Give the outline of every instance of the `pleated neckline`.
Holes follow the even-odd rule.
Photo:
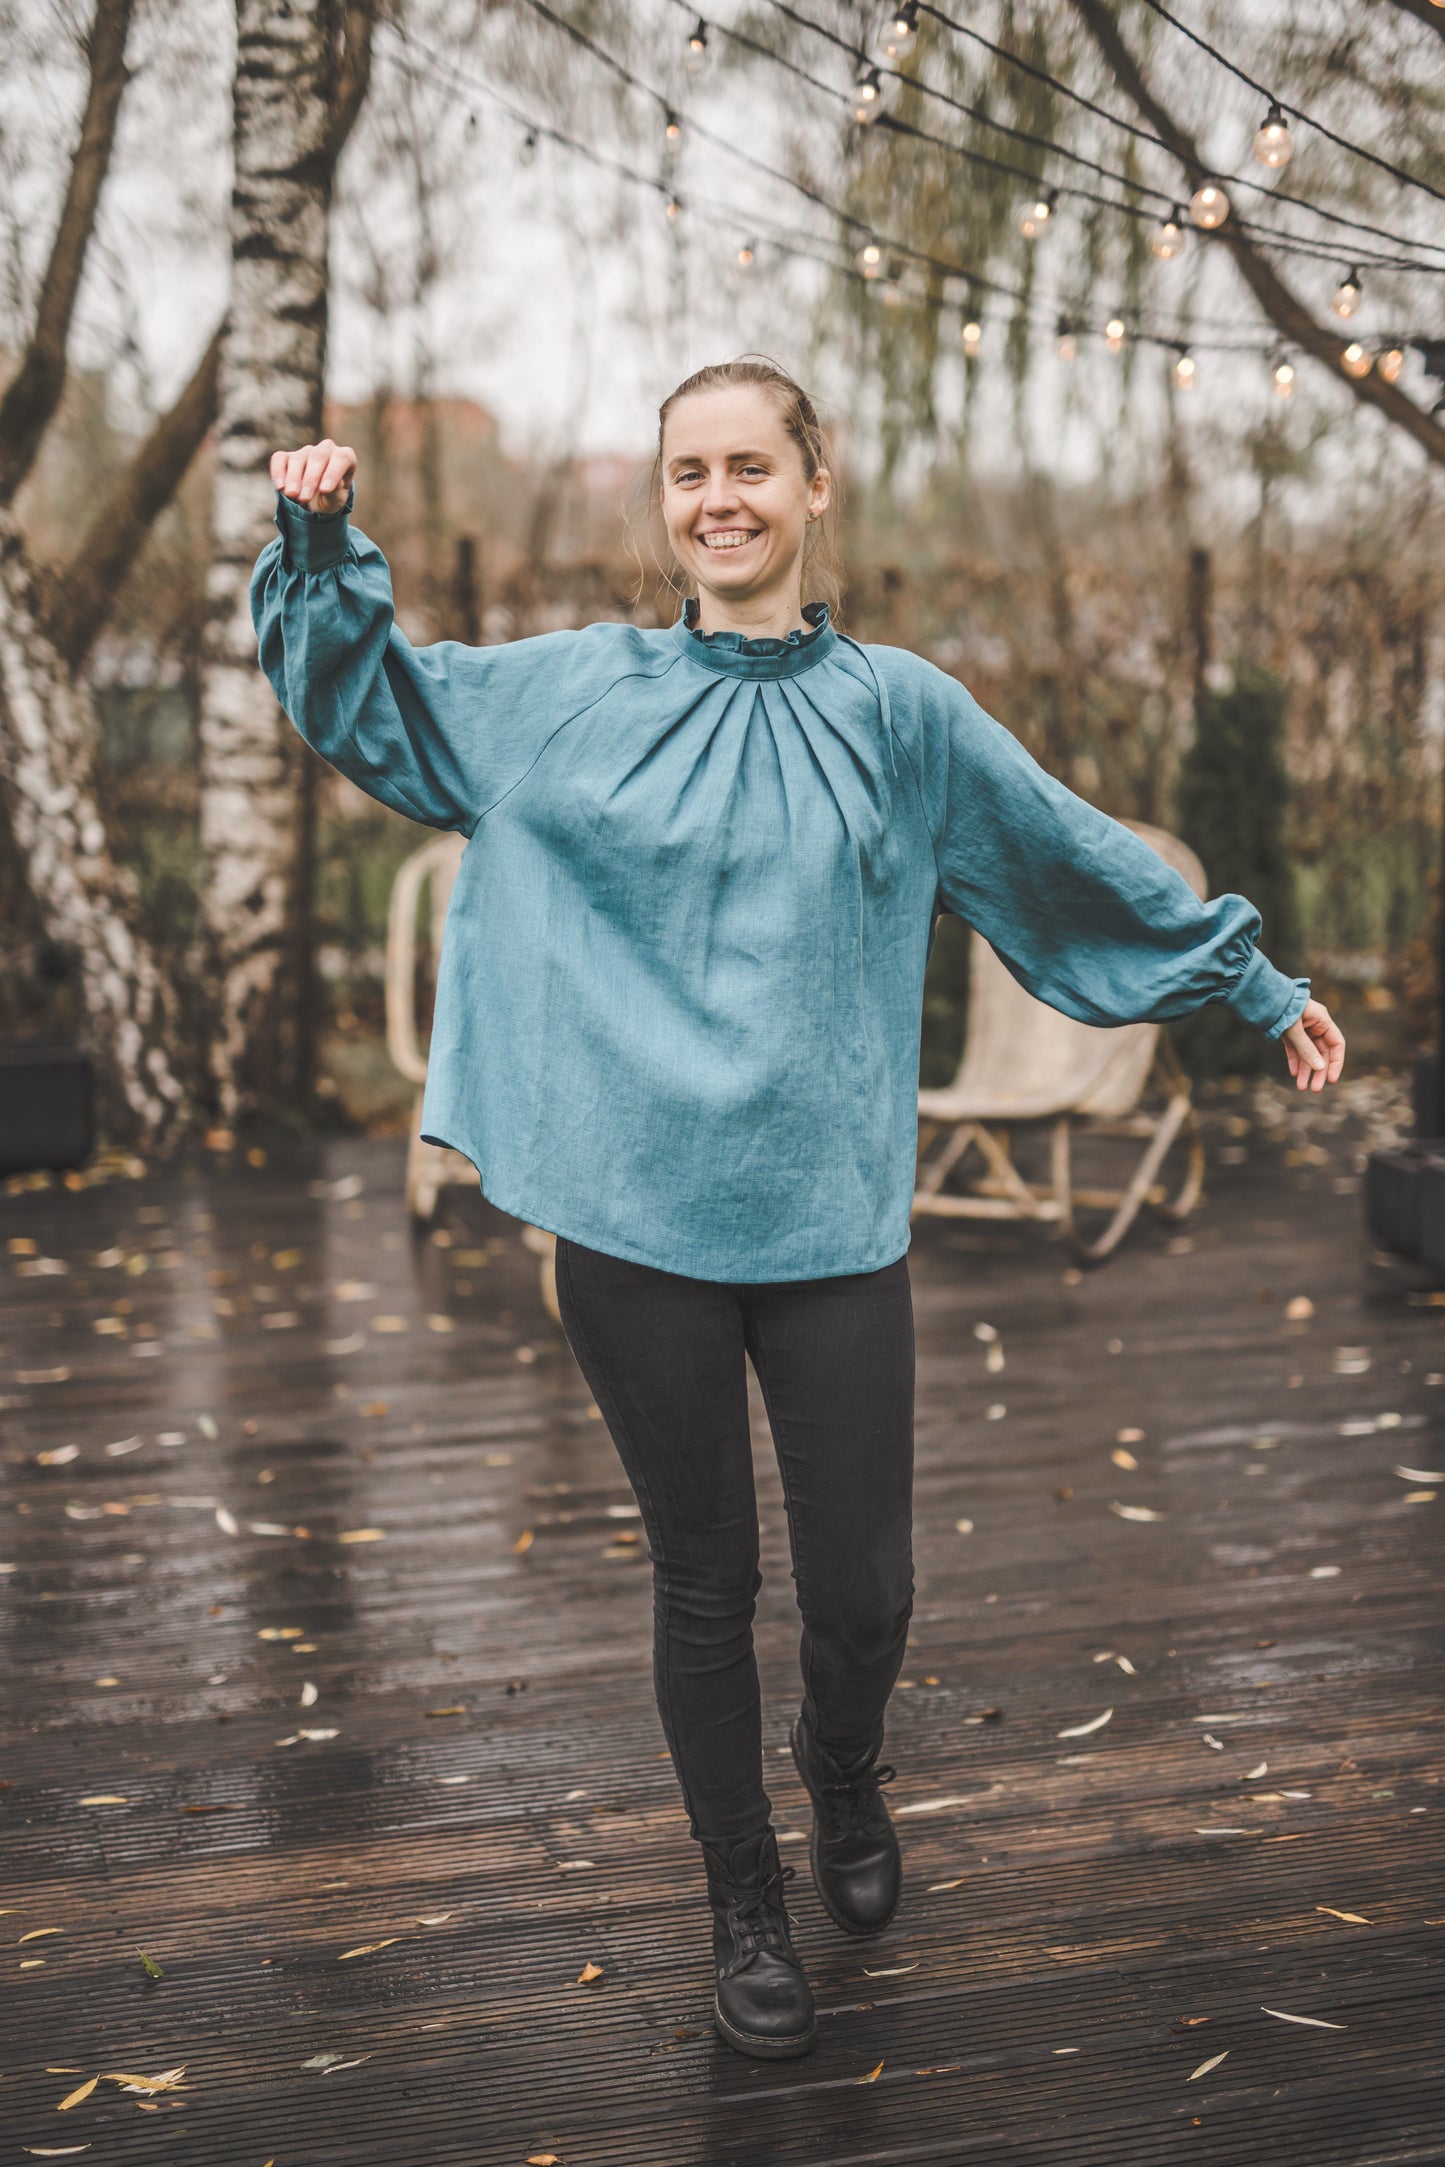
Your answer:
[[[726,675],[747,678],[778,678],[795,676],[824,659],[836,646],[838,637],[829,620],[829,606],[823,602],[804,604],[802,612],[811,629],[796,628],[783,637],[749,637],[733,630],[704,633],[697,628],[698,602],[690,596],[672,630],[679,648],[700,665]]]

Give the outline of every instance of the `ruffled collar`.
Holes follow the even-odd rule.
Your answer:
[[[794,628],[785,637],[769,636],[750,637],[732,629],[705,633],[698,626],[699,605],[697,597],[688,597],[674,629],[679,645],[697,661],[722,673],[756,677],[792,675],[822,659],[835,646],[838,636],[831,626],[829,607],[825,602],[807,603],[801,609],[810,629]]]

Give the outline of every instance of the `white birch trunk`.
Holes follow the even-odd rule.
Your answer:
[[[94,792],[91,761],[98,729],[91,692],[71,677],[60,655],[39,627],[33,576],[21,538],[9,515],[0,511],[0,771],[7,784],[11,828],[48,933],[78,954],[93,1056],[99,1068],[106,1126],[127,1129],[137,1142],[153,1147],[169,1141],[187,1118],[187,1096],[177,1073],[180,1035],[175,1000],[154,956],[134,926],[135,879],[112,861]]]
[[[201,838],[205,861],[204,917],[211,947],[216,1023],[211,1063],[225,1118],[293,1086],[301,1035],[295,955],[303,819],[303,748],[258,666],[247,592],[256,555],[274,534],[269,454],[314,440],[319,428],[326,341],[328,246],[332,163],[328,145],[336,18],[331,0],[237,0],[231,301],[220,367],[218,446],[201,720]]]

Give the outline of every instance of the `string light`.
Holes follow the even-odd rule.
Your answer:
[[[1020,211],[1017,222],[1019,230],[1026,239],[1033,240],[1041,233],[1051,218],[1059,193],[1058,188],[1050,188],[1039,192],[1035,198]]]
[[[1376,364],[1377,373],[1384,382],[1393,385],[1397,381],[1403,369],[1405,358],[1403,350],[1398,347],[1392,347],[1379,354]]]
[[[1287,165],[1293,154],[1294,145],[1286,117],[1277,102],[1271,102],[1266,118],[1254,138],[1253,151],[1257,160],[1268,168],[1277,170]]]
[[[684,61],[685,71],[692,77],[702,73],[707,66],[709,57],[708,49],[707,22],[700,16],[688,38]]]
[[[665,138],[670,143],[675,143],[680,139],[682,132],[681,122],[675,113],[667,111],[665,122]]]
[[[878,242],[871,235],[857,252],[857,262],[860,270],[865,279],[876,279],[881,275],[883,258],[882,250]]]
[[[854,119],[865,126],[877,120],[883,108],[883,85],[878,67],[871,64],[861,69],[855,83]]]
[[[961,337],[965,356],[971,359],[977,357],[982,343],[982,326],[977,320],[969,319],[962,327]]]
[[[1217,181],[1207,180],[1197,188],[1191,198],[1190,211],[1193,223],[1207,230],[1214,230],[1223,224],[1229,215],[1229,202],[1223,188]]]
[[[1126,327],[1122,320],[1116,317],[1110,319],[1105,328],[1105,339],[1107,350],[1113,353],[1119,352],[1125,343]]]
[[[918,0],[904,0],[902,4],[888,12],[878,39],[878,48],[886,62],[894,62],[911,50],[917,38]]]
[[[1187,349],[1181,349],[1173,365],[1172,375],[1175,385],[1181,389],[1193,388],[1196,374],[1196,363]]]
[[[1183,215],[1181,206],[1175,205],[1168,216],[1149,236],[1149,245],[1152,252],[1159,260],[1170,261],[1182,254],[1187,245],[1187,233],[1182,222]]]
[[[1275,391],[1282,397],[1289,397],[1293,394],[1296,372],[1294,367],[1287,357],[1281,356],[1275,360],[1272,371],[1272,380]]]
[[[1060,316],[1057,323],[1058,351],[1059,358],[1066,362],[1073,362],[1077,357],[1078,348],[1074,328],[1067,316]]]
[[[745,270],[751,268],[755,261],[756,243],[750,240],[743,243],[737,253],[736,261],[739,266]]]
[[[1341,356],[1341,364],[1347,374],[1353,378],[1360,379],[1368,375],[1374,365],[1374,357],[1359,342],[1351,342],[1344,350]]]
[[[1362,288],[1358,270],[1351,267],[1335,291],[1330,304],[1333,312],[1342,319],[1348,319],[1356,313],[1362,296]]]

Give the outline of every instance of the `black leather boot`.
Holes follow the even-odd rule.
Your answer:
[[[878,1786],[893,1780],[897,1771],[890,1765],[875,1766],[876,1754],[861,1764],[840,1764],[816,1741],[801,1711],[789,1734],[796,1766],[815,1807],[809,1861],[820,1900],[836,1924],[851,1934],[872,1935],[885,1928],[897,1908],[901,1885],[901,1861],[896,1834]]]
[[[782,1891],[785,1880],[795,1876],[795,1868],[780,1866],[775,1832],[770,1828],[730,1844],[702,1844],[714,1923],[714,1952],[717,1965],[714,2015],[717,2032],[734,2050],[758,2058],[784,2058],[808,2053],[816,2042],[815,2012],[810,1986],[792,1941]]]

